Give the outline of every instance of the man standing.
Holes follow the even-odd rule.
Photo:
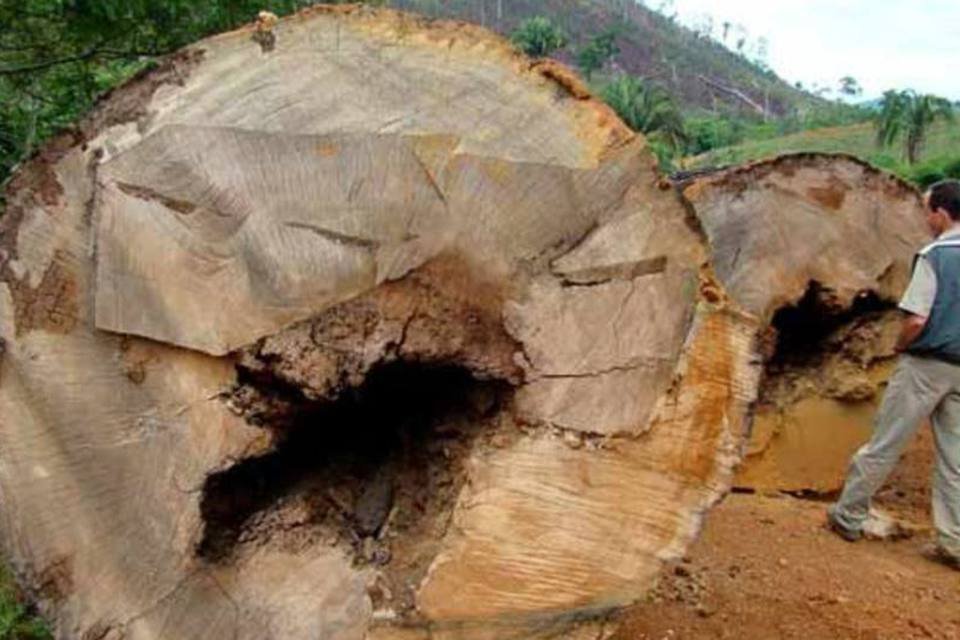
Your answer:
[[[936,559],[960,570],[960,180],[947,180],[933,185],[924,195],[927,223],[936,240],[920,251],[915,260],[911,281],[899,305],[905,315],[897,346],[902,355],[890,380],[875,421],[872,437],[852,458],[844,488],[837,503],[828,508],[827,519],[831,529],[848,541],[860,540],[872,497],[879,489],[897,462],[907,442],[924,419],[930,418],[935,438],[936,458],[932,492],[934,526],[937,532]]]

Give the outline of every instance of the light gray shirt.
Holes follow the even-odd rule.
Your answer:
[[[934,269],[925,255],[925,251],[921,251],[915,263],[911,280],[899,304],[900,309],[925,318],[929,317],[937,291],[937,279]],[[960,239],[960,224],[956,224],[938,237],[937,241],[949,238]]]

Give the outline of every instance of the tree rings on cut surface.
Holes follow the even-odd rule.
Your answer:
[[[317,7],[270,25],[270,51],[251,38],[257,26],[203,40],[113,93],[72,134],[54,140],[13,176],[0,240],[0,477],[2,546],[63,638],[530,638],[562,635],[644,597],[664,560],[680,556],[697,532],[704,512],[729,486],[760,376],[754,338],[778,306],[796,301],[814,278],[840,292],[902,277],[853,246],[843,279],[820,277],[828,247],[795,257],[811,263],[779,279],[761,236],[749,236],[738,259],[732,224],[750,227],[738,199],[754,199],[753,177],[725,177],[740,196],[703,186],[692,211],[673,190],[661,190],[646,144],[556,65],[535,65],[484,29],[356,6]],[[820,237],[827,209],[839,219],[857,214],[860,191],[816,183],[816,212],[798,205],[798,237]],[[845,171],[843,162],[824,160],[814,173]]]

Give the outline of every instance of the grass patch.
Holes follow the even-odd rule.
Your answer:
[[[717,149],[685,159],[684,167],[697,168],[741,163],[773,157],[781,154],[799,152],[845,153],[857,156],[875,165],[922,185],[929,182],[931,177],[941,176],[950,177],[960,158],[960,122],[950,123],[940,121],[932,125],[920,162],[913,166],[906,164],[898,147],[878,148],[875,143],[876,134],[872,122],[815,129],[775,138],[748,141],[738,145]]]

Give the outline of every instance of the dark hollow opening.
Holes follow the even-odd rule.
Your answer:
[[[884,301],[872,291],[866,291],[856,296],[852,305],[845,307],[837,301],[832,291],[815,281],[811,281],[804,295],[796,304],[783,307],[777,310],[772,320],[772,326],[776,332],[776,343],[767,365],[769,371],[789,367],[803,367],[813,365],[828,347],[829,338],[843,328],[857,322],[868,322],[894,307],[891,303]]]
[[[463,463],[476,436],[490,423],[508,397],[511,387],[504,382],[475,379],[466,368],[452,365],[428,365],[398,361],[373,368],[361,386],[347,390],[334,402],[312,402],[302,399],[292,422],[274,428],[279,442],[270,453],[242,461],[224,471],[210,475],[204,485],[200,508],[205,529],[196,554],[211,562],[227,560],[240,544],[250,541],[261,544],[274,537],[286,537],[289,544],[304,544],[319,539],[350,544],[359,556],[389,526],[394,535],[426,533],[438,530],[438,520],[448,516],[464,477]],[[390,548],[378,547],[365,561],[385,564],[390,561]]]

